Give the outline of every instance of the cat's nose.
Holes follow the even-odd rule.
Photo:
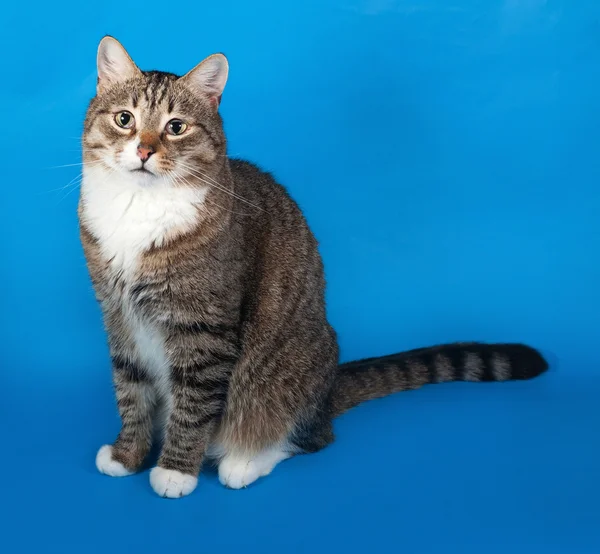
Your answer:
[[[155,153],[155,149],[151,145],[139,144],[137,148],[137,154],[143,163],[144,162],[148,161],[151,155]]]

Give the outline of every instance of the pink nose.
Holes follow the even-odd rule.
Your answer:
[[[155,149],[151,146],[147,145],[139,144],[137,150],[137,154],[143,163],[144,162],[148,161],[151,155],[155,153]]]

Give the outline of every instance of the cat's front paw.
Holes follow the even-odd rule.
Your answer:
[[[113,459],[112,452],[112,445],[104,445],[99,450],[96,457],[96,466],[99,471],[104,474],[115,477],[120,477],[132,475],[134,473],[128,469],[121,463]]]
[[[196,488],[198,480],[196,476],[182,473],[176,470],[170,470],[157,466],[152,469],[150,473],[150,483],[154,491],[160,496],[166,498],[178,498],[189,495]]]

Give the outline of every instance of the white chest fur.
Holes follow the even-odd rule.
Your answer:
[[[164,338],[159,328],[142,318],[132,310],[129,302],[125,300],[122,308],[129,331],[139,362],[153,380],[157,394],[162,402],[164,412],[157,417],[163,427],[170,412],[172,404],[170,392],[170,378],[169,363]]]
[[[123,174],[85,166],[82,185],[83,217],[86,225],[98,241],[103,257],[111,262],[111,269],[120,275],[127,289],[133,282],[141,255],[153,245],[160,246],[174,233],[192,228],[196,224],[205,195],[205,190],[173,187],[171,183],[158,181],[143,185]],[[168,362],[160,330],[137,314],[129,302],[126,290],[121,301],[121,308],[140,361],[154,377],[159,390],[168,402]]]
[[[158,180],[144,186],[120,172],[111,173],[103,169],[85,167],[82,185],[82,195],[84,207],[84,219],[91,232],[98,240],[103,256],[111,261],[114,270],[121,271],[126,279],[131,277],[136,270],[140,255],[154,245],[161,246],[168,237],[179,230],[184,231],[193,227],[199,216],[198,209],[202,206],[206,193],[205,189],[197,189],[174,187],[171,183]]]

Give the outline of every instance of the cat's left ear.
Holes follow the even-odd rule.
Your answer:
[[[210,56],[203,61],[181,78],[190,88],[200,94],[208,96],[215,107],[219,106],[222,94],[227,81],[229,67],[227,59],[223,54],[218,53]]]

